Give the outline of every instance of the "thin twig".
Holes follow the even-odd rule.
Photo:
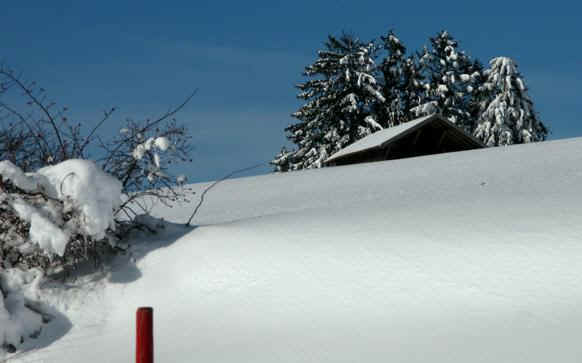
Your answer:
[[[16,77],[10,72],[7,72],[1,69],[0,68],[0,73],[4,75],[17,84],[19,88],[25,92],[25,93],[34,104],[36,104],[47,117],[54,131],[60,146],[62,155],[64,159],[67,159],[67,154],[65,145],[61,137],[61,133],[57,125],[55,120],[50,112],[46,106],[38,99],[34,95],[31,89],[24,84]]]
[[[193,219],[202,205],[203,204],[206,193],[219,183],[231,177],[236,174],[254,169],[267,164],[263,162],[252,166],[237,170],[232,172],[220,179],[215,181],[202,192],[198,203],[189,219],[185,225],[190,226]]]
[[[115,110],[113,107],[110,111],[106,111],[104,112],[104,116],[96,126],[94,127],[86,138],[82,146],[81,144],[80,150],[80,154],[82,155],[85,149],[90,142],[95,132],[102,126],[104,122],[108,120]]]

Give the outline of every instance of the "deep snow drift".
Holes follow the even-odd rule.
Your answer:
[[[134,360],[134,319],[137,306],[154,306],[155,314],[156,361],[167,362],[576,362],[582,354],[582,226],[582,138],[526,145],[231,180],[223,182],[209,192],[192,229],[170,224],[160,235],[135,242],[131,260],[120,258],[109,271],[83,276],[65,287],[44,287],[44,298],[70,320],[70,327],[53,337],[48,329],[42,333],[38,344],[42,347],[13,357],[15,362],[128,362]],[[172,222],[184,223],[194,206],[170,209],[159,206],[154,212]],[[205,185],[194,185],[200,191]]]

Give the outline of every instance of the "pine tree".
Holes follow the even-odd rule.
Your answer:
[[[386,55],[383,61],[379,67],[383,76],[382,83],[382,92],[387,101],[383,104],[380,104],[381,108],[378,113],[379,118],[386,121],[388,127],[394,126],[418,117],[414,109],[416,106],[421,105],[428,101],[424,78],[422,72],[422,68],[415,56],[406,56],[406,46],[398,39],[393,31],[389,31],[386,35],[381,37],[382,43],[382,48],[386,51]]]
[[[430,101],[426,86],[427,83],[422,73],[422,68],[416,56],[413,55],[406,58],[403,68],[403,79],[404,83],[402,87],[404,95],[403,96],[403,102],[405,113],[405,117],[407,121],[414,119],[420,116],[415,110]]]
[[[305,100],[305,104],[291,116],[300,121],[286,128],[287,138],[297,146],[296,150],[288,151],[284,147],[271,163],[280,171],[297,170],[307,168],[322,167],[324,159],[357,140],[385,126],[380,124],[377,117],[378,103],[385,103],[385,98],[380,91],[380,86],[376,79],[377,68],[375,62],[377,47],[373,42],[365,43],[351,35],[344,34],[339,38],[329,36],[324,49],[318,52],[318,57],[314,63],[305,68],[304,75],[309,80],[296,86],[300,91],[297,98]]]
[[[482,64],[479,60],[473,60],[473,72],[470,76],[470,80],[466,82],[466,88],[467,92],[470,96],[466,105],[468,113],[470,114],[471,122],[470,129],[468,128],[469,133],[473,133],[478,125],[477,121],[480,116],[482,107],[490,102],[492,98],[490,90],[485,85],[486,78],[484,75],[484,68]]]
[[[541,141],[545,140],[548,134],[548,129],[537,116],[533,108],[533,103],[528,95],[525,81],[517,69],[517,65],[512,59],[505,57],[495,57],[490,62],[490,68],[485,72],[487,79],[482,88],[491,93],[491,100],[481,104],[481,112],[476,129],[473,134],[489,146],[505,145]]]
[[[471,132],[474,127],[474,122],[469,111],[472,100],[472,94],[481,77],[479,63],[472,61],[470,57],[458,49],[458,42],[446,31],[441,31],[434,38],[430,38],[431,49],[425,48],[419,56],[423,70],[428,80],[426,87],[430,95],[429,99],[436,105],[442,114],[458,126],[467,132]]]
[[[386,121],[388,126],[394,126],[406,121],[406,110],[407,108],[404,88],[405,84],[405,74],[404,69],[406,60],[405,56],[406,48],[402,42],[398,39],[391,29],[385,36],[381,36],[382,47],[387,53],[379,68],[383,76],[382,93],[387,101],[379,105],[378,115],[382,120]]]

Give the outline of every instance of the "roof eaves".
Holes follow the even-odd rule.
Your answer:
[[[392,137],[378,145],[379,148],[383,148],[387,146],[387,145],[400,139],[414,132],[428,123],[432,122],[432,121],[437,118],[444,119],[436,113],[431,115],[421,122],[416,125],[413,126]]]

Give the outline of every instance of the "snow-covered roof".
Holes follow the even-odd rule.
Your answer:
[[[437,120],[441,121],[449,125],[452,130],[454,130],[470,139],[475,143],[483,147],[486,147],[481,141],[465,133],[445,118],[437,114],[431,114],[433,115],[426,116],[392,127],[376,132],[357,141],[329,157],[325,162],[326,164],[345,156],[357,153],[376,148],[380,148],[391,142],[396,140],[416,130],[424,125]]]

